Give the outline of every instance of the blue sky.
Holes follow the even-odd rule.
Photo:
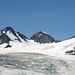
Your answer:
[[[0,0],[0,30],[8,26],[11,26],[16,32],[18,31],[23,34],[29,38],[34,34],[39,31],[43,31],[46,32],[57,40],[64,40],[71,37],[75,35],[75,0]]]

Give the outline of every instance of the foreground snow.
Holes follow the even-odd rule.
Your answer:
[[[15,42],[10,42],[10,45],[13,47],[9,48],[3,48],[6,47],[7,44],[4,44],[0,45],[0,54],[12,53],[19,52],[29,52],[36,53],[40,53],[52,56],[58,58],[66,60],[70,60],[75,61],[75,56],[73,55],[69,55],[64,52],[71,50],[75,47],[75,38],[74,38],[72,39],[71,39],[57,43],[43,44],[36,43],[30,40],[27,40],[29,41],[25,43]]]
[[[31,74],[36,75],[43,75],[40,73],[38,73],[31,70],[30,71],[24,70],[22,70],[18,69],[20,70],[14,69],[7,69],[9,68],[0,67],[0,72],[1,70],[0,75],[33,75]],[[45,75],[47,74],[42,74]]]
[[[22,52],[18,53],[12,53],[8,54],[10,53],[6,54],[0,54],[0,75],[74,75],[75,73],[74,69],[75,69],[73,66],[74,65],[75,65],[75,64],[71,64],[73,65],[69,64],[63,60],[55,59],[54,57],[54,59],[51,57],[46,55],[35,53],[23,53],[25,52],[21,53]]]
[[[8,48],[4,48],[8,45],[6,43],[1,45],[0,46],[0,75],[33,75],[31,74],[36,75],[75,75],[75,71],[74,73],[75,67],[75,55],[69,55],[64,52],[71,50],[75,47],[75,38],[74,38],[72,39],[71,39],[57,43],[42,44],[36,43],[30,40],[27,40],[29,41],[24,43],[16,42],[10,42],[10,45],[13,47]],[[44,54],[44,60],[40,58],[43,58],[42,55],[40,57],[39,54]],[[32,57],[31,59],[31,55],[35,55]],[[25,55],[28,53],[30,55]],[[35,61],[32,59],[33,57],[35,60]],[[26,68],[29,70],[24,69]],[[24,55],[21,54],[24,53]],[[36,55],[38,56],[36,57],[35,57]],[[24,63],[27,62],[26,64]],[[28,63],[28,68],[27,66]],[[38,53],[38,55],[36,54]],[[45,56],[46,54],[46,58]],[[51,66],[51,70],[50,68]],[[28,58],[25,58],[26,57]],[[37,58],[38,57],[38,60]],[[41,65],[38,65],[39,64]],[[37,65],[39,66],[36,66]]]

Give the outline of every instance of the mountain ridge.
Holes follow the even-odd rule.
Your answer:
[[[7,43],[9,43],[9,41],[18,41],[20,42],[25,41],[23,42],[28,41],[26,39],[28,38],[22,34],[18,32],[15,32],[12,27],[6,27],[6,28],[0,31],[0,44]],[[6,36],[7,36],[7,37],[6,38]],[[9,39],[9,40],[8,41],[8,39]],[[3,41],[2,42],[2,40],[3,40]]]
[[[34,39],[34,38],[32,38],[35,34],[29,39],[26,36],[18,32],[15,32],[14,29],[12,27],[6,27],[6,28],[0,31],[0,35],[4,36],[3,35],[6,35],[7,37],[5,37],[4,38],[0,36],[0,41],[1,43],[0,44],[3,44],[3,43],[9,43],[9,41],[19,41],[19,42],[27,42],[27,39],[29,40],[34,40],[34,42],[36,42],[41,44],[41,43],[52,43],[55,42],[55,39],[48,34],[47,33],[41,31],[37,33],[41,33],[40,40],[39,41],[35,41],[35,40],[39,39],[39,37],[36,38]],[[4,41],[1,41],[1,40],[4,40]],[[41,37],[41,36],[43,36]],[[8,39],[10,39],[8,40]],[[39,36],[39,35],[38,35]],[[5,40],[4,39],[5,39]],[[6,41],[7,40],[7,41]]]
[[[55,42],[56,43],[61,41],[57,40],[56,40],[51,36],[45,32],[41,31],[40,31],[36,33],[32,36],[30,36],[32,37],[28,39],[27,37],[19,32],[15,32],[15,30],[11,27],[6,27],[6,28],[1,30],[0,33],[0,44],[7,43],[9,43],[9,41],[16,41],[23,42],[27,42],[27,40],[33,40],[33,41],[41,44],[44,43],[42,44],[47,43],[51,43]],[[73,36],[72,38],[74,38]],[[70,37],[70,39],[71,39],[71,38]]]

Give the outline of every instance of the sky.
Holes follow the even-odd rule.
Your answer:
[[[19,32],[23,34],[27,37],[29,38],[36,33],[40,31],[42,31],[46,32],[57,40],[65,40],[73,36],[75,36],[75,0],[0,0],[0,30],[5,29],[3,28],[11,26],[16,32]]]

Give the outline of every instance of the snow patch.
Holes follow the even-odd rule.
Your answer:
[[[6,35],[8,35],[8,37],[14,41],[16,40],[14,39],[19,39],[13,35],[10,31],[7,31]]]
[[[5,31],[2,32],[5,33]]]

